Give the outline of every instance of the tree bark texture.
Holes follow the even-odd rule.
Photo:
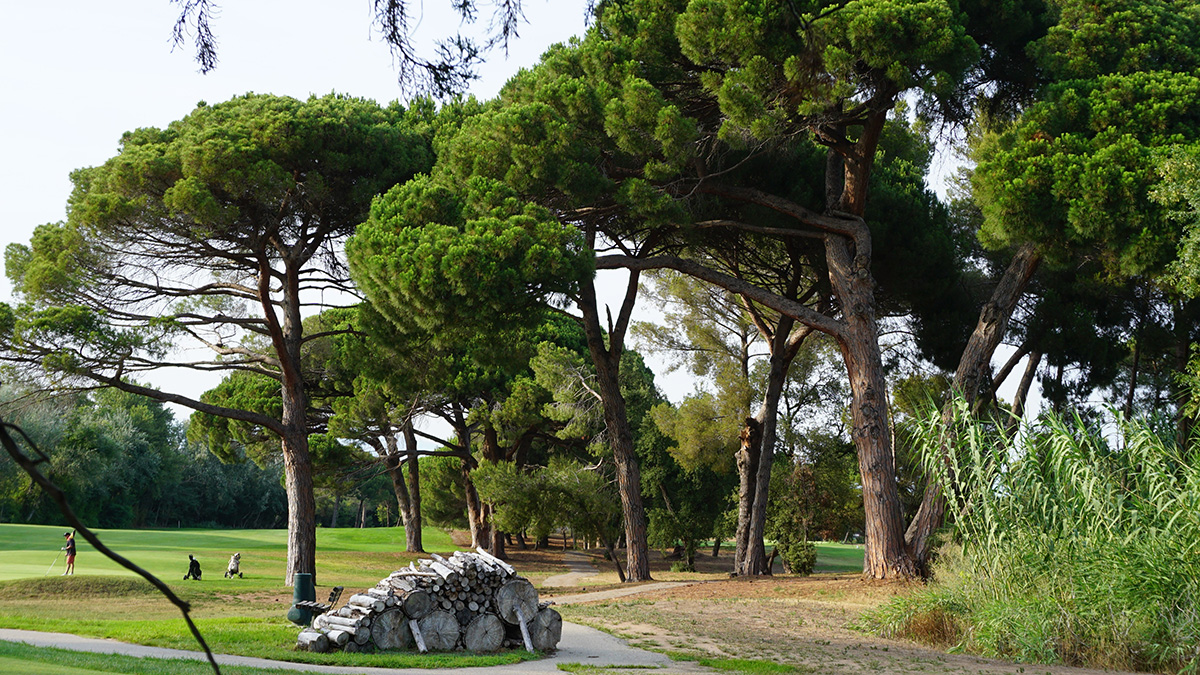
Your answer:
[[[470,467],[468,462],[464,460],[461,467],[469,526],[471,532],[473,548],[481,547],[487,549],[491,546],[490,531],[487,522],[487,515],[470,475]]]
[[[740,434],[740,446],[735,458],[739,477],[739,494],[737,524],[735,539],[735,552],[734,573],[741,575],[746,566],[746,560],[750,553],[750,524],[757,484],[759,457],[762,444],[761,424],[754,418],[746,418]]]
[[[626,297],[617,329],[610,329],[607,341],[601,327],[594,283],[582,283],[580,307],[590,354],[596,369],[598,389],[601,397],[608,440],[613,453],[624,522],[627,554],[626,573],[628,581],[642,581],[651,580],[646,518],[640,490],[640,471],[629,426],[625,400],[620,388],[619,371],[624,339],[624,332],[636,293],[638,273],[631,272]]]
[[[422,537],[423,523],[421,504],[420,475],[416,439],[410,423],[406,431],[406,441],[408,445],[408,453],[407,462],[410,498],[407,506],[410,510],[405,513],[406,552],[423,552],[423,541]]]
[[[1032,245],[1026,244],[1019,249],[1001,277],[988,302],[982,307],[978,322],[965,347],[955,374],[954,387],[964,398],[971,410],[975,410],[985,388],[990,393],[992,385],[991,358],[1007,330],[1007,326],[1018,303],[1040,262],[1040,255]],[[925,573],[931,550],[931,537],[944,521],[946,505],[940,486],[928,479],[921,503],[904,536],[910,553],[920,570]],[[947,408],[943,415],[943,423],[948,424],[950,412]]]
[[[852,254],[849,240],[841,237],[827,237],[826,244],[831,279],[842,306],[847,326],[839,340],[851,387],[852,436],[857,449],[863,491],[866,537],[863,575],[874,579],[915,578],[917,570],[904,545],[904,535],[887,408],[886,388],[874,314],[874,297],[867,256]]]

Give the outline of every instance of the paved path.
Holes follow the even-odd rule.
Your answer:
[[[632,647],[605,632],[564,621],[561,639],[553,658],[502,666],[448,669],[398,669],[363,667],[326,666],[229,655],[215,655],[219,664],[291,670],[299,672],[356,675],[446,675],[448,671],[458,675],[521,675],[525,673],[558,672],[558,664],[577,663],[600,667],[641,669],[654,668],[656,673],[684,673],[713,672],[690,662],[673,662],[664,655]],[[131,656],[207,660],[203,652],[152,647],[121,642],[115,640],[83,637],[69,634],[9,629],[0,629],[0,640],[24,643],[40,647],[54,647],[78,651],[122,654]],[[690,585],[697,582],[658,582],[608,590],[553,597],[553,603],[561,605],[612,599],[642,593]],[[570,572],[546,578],[542,586],[566,587],[578,585],[583,579],[599,574],[587,555],[576,552],[567,552],[563,555]]]
[[[562,637],[557,651],[552,658],[501,666],[451,669],[397,669],[366,667],[321,666],[230,655],[216,655],[218,664],[283,669],[301,672],[354,675],[448,675],[521,675],[525,673],[541,673],[560,672],[557,666],[561,663],[580,663],[593,666],[643,668],[654,668],[654,673],[685,673],[712,672],[690,663],[674,663],[664,655],[630,647],[620,640],[600,631],[564,621]],[[172,658],[205,660],[204,652],[142,646],[105,639],[87,638],[68,634],[8,629],[0,629],[0,640],[24,643],[41,647],[55,647],[78,651],[122,654],[140,657]]]
[[[585,579],[597,575],[598,571],[586,554],[576,551],[564,552],[563,562],[568,566],[569,572],[549,577],[542,581],[542,587],[554,587],[575,586]]]
[[[676,582],[657,582],[607,590],[568,595],[549,597],[556,604],[563,605],[594,601],[608,600],[636,594],[693,585],[708,582],[702,581],[678,581]]]

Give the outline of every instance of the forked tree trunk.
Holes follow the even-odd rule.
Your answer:
[[[410,420],[405,426],[403,431],[406,445],[406,454],[402,457],[398,450],[395,437],[388,435],[384,462],[393,486],[393,490],[398,502],[402,525],[405,531],[406,552],[423,552],[421,532],[422,524],[421,520],[418,453],[417,440]],[[408,470],[408,477],[406,482],[403,469],[406,465]]]
[[[608,439],[613,454],[625,528],[627,560],[627,581],[650,581],[649,552],[645,514],[640,489],[640,471],[634,448],[628,421],[625,400],[620,389],[619,370],[623,346],[624,332],[636,293],[638,273],[632,270],[617,330],[610,331],[607,340],[600,323],[594,285],[590,282],[581,283],[581,296],[579,304],[590,354],[596,369],[598,390],[601,398]]]
[[[1040,254],[1028,243],[1019,249],[1002,276],[988,301],[981,310],[979,320],[962,354],[955,376],[954,387],[973,411],[985,387],[989,393],[992,385],[990,361],[1004,335],[1015,308],[1040,262]],[[920,570],[926,574],[931,548],[931,537],[944,521],[946,505],[941,488],[930,477],[927,481],[920,506],[908,528],[905,538],[910,554]],[[951,412],[948,408],[943,413],[943,424],[948,424]]]
[[[766,556],[764,540],[771,474],[774,460],[774,449],[777,443],[778,408],[790,366],[803,340],[811,331],[805,330],[793,334],[794,319],[783,316],[776,325],[774,335],[770,337],[771,351],[766,391],[756,419],[762,430],[754,480],[755,484],[753,501],[747,532],[747,544],[746,555],[734,569],[738,575],[771,575],[771,566]],[[739,520],[741,515],[739,503]]]

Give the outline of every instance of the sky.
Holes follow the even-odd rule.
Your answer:
[[[222,4],[211,25],[218,40],[218,63],[214,72],[199,74],[192,42],[173,50],[171,36],[180,5],[164,0],[22,2],[0,1],[0,90],[5,99],[0,108],[0,153],[0,244],[27,243],[36,225],[64,219],[72,169],[101,164],[116,153],[122,132],[148,126],[161,127],[187,115],[201,101],[216,103],[250,91],[302,97],[338,92],[386,103],[403,97],[389,50],[372,30],[372,0],[231,0]],[[585,0],[525,0],[526,23],[507,51],[491,53],[469,93],[488,99],[520,68],[531,66],[548,46],[585,32]],[[413,35],[426,44],[460,29],[460,18],[449,8],[451,0],[411,0],[413,8],[422,14]],[[660,385],[676,403],[693,388],[685,373],[668,374],[661,361],[651,358]],[[194,397],[217,382],[218,376],[188,376],[183,393]],[[11,301],[7,277],[0,279],[0,301]],[[480,23],[486,25],[489,2],[481,2]],[[608,286],[619,289],[625,284],[617,279]],[[619,303],[619,294],[613,291],[610,302]]]
[[[222,4],[211,25],[218,40],[218,67],[206,75],[198,72],[193,42],[173,50],[171,36],[180,6],[167,0],[19,2],[0,1],[0,91],[5,99],[0,108],[0,154],[0,244],[28,243],[36,225],[64,220],[72,170],[100,164],[116,154],[122,133],[141,127],[163,127],[191,112],[199,101],[217,103],[248,92],[307,97],[336,91],[385,103],[404,98],[389,50],[372,28],[372,0],[230,0]],[[469,93],[490,99],[519,68],[533,65],[548,46],[585,32],[585,0],[525,0],[526,23],[507,51],[491,53]],[[419,44],[460,31],[461,18],[450,9],[450,0],[412,0],[413,9],[423,13],[414,33]],[[181,392],[194,397],[217,382],[218,376],[189,375]],[[11,288],[6,277],[0,279],[0,301],[11,301]],[[486,27],[488,2],[481,2],[480,23]]]

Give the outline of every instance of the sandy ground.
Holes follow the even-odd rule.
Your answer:
[[[602,592],[594,596],[564,596],[563,616],[609,630],[637,646],[698,656],[757,659],[796,666],[799,672],[828,673],[995,673],[1067,675],[1098,675],[1109,671],[1028,664],[1018,664],[960,654],[950,654],[909,642],[882,639],[853,630],[849,625],[864,611],[909,588],[906,584],[864,582],[855,575],[820,575],[806,578],[739,579],[682,585],[659,584],[643,586],[645,592],[615,599]]]

